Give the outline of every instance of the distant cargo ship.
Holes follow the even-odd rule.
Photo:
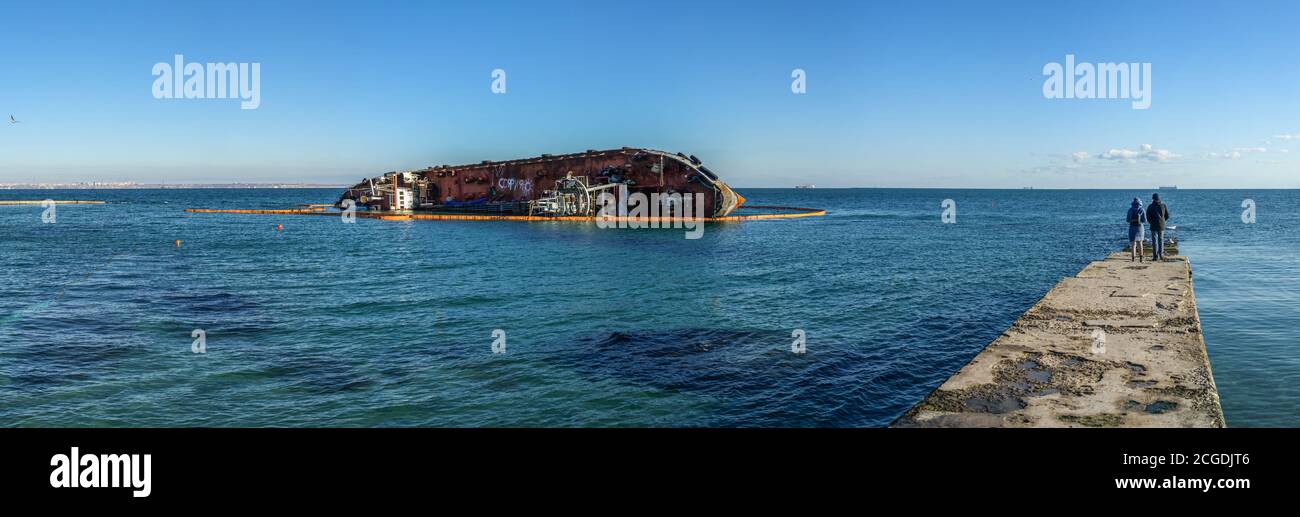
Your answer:
[[[1176,190],[1179,188],[1175,185],[1173,186],[1161,186],[1157,188],[1160,190]]]
[[[724,217],[746,201],[694,156],[648,149],[624,147],[619,149],[555,155],[496,162],[486,161],[470,165],[442,165],[415,171],[390,172],[375,178],[365,179],[343,192],[337,203],[341,208],[348,199],[368,210],[506,214],[552,216],[587,216],[596,214],[598,196],[607,191],[612,194],[690,194],[704,198],[704,217]]]
[[[794,186],[797,189],[812,189],[817,187],[813,184],[802,184]]]

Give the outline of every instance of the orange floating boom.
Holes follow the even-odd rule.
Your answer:
[[[597,216],[550,216],[414,213],[358,211],[354,213],[358,217],[385,220],[451,220],[474,221],[544,221],[593,222],[597,220]],[[825,216],[827,212],[823,209],[767,205],[741,206],[742,209],[786,210],[786,212],[699,218],[705,222],[721,222]],[[259,214],[266,215],[300,215],[341,216],[342,212],[324,212],[316,210],[292,209],[214,209],[191,208],[184,211],[191,213]],[[607,217],[607,221],[631,221],[668,223],[692,221],[696,220],[679,217]]]

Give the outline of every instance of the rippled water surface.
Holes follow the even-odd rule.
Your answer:
[[[40,206],[0,207],[0,281],[0,426],[878,426],[887,424],[963,365],[1060,279],[1121,245],[1127,201],[1150,192],[1013,190],[740,190],[752,203],[825,207],[828,217],[709,225],[699,241],[670,230],[605,230],[574,223],[340,221],[337,217],[189,214],[183,208],[285,208],[298,203],[334,201],[336,190],[211,190],[0,191],[0,199],[102,199],[106,206],[58,206],[56,224],[42,224]],[[1201,315],[1229,426],[1300,426],[1300,360],[1295,329],[1300,327],[1300,194],[1296,191],[1183,191],[1165,192],[1194,271]],[[1258,224],[1242,224],[1240,203],[1247,197],[1258,203]],[[939,222],[944,198],[957,201],[957,225]],[[807,354],[789,353],[794,328],[807,334]],[[194,329],[206,331],[207,354],[191,354]],[[494,328],[506,331],[506,354],[491,354]]]

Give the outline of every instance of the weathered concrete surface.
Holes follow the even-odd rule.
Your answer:
[[[1190,266],[1184,257],[1170,257],[1163,263],[1131,263],[1127,251],[1090,264],[1074,277],[1064,279],[962,369],[895,422],[894,427],[1225,427],[1225,422],[1210,367],[1196,307]]]

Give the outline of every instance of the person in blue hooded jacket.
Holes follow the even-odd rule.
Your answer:
[[[1144,244],[1143,225],[1146,221],[1146,219],[1141,202],[1138,198],[1134,198],[1125,218],[1129,224],[1128,237],[1130,243],[1131,257],[1131,261],[1143,262],[1144,250]]]

